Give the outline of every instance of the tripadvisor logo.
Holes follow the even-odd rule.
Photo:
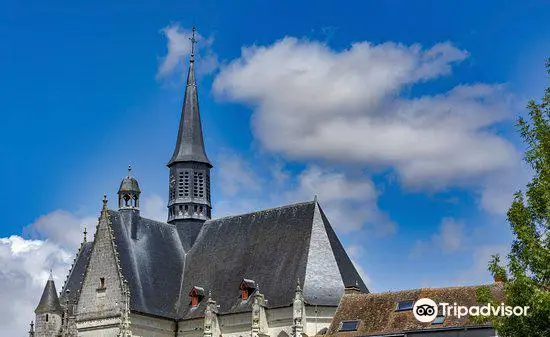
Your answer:
[[[413,309],[413,314],[418,321],[426,323],[431,322],[438,316],[455,316],[459,318],[466,316],[525,316],[528,312],[529,306],[508,306],[503,303],[496,305],[489,303],[487,305],[479,306],[462,306],[455,303],[452,304],[443,302],[438,304],[434,301],[428,298],[422,298],[415,302]]]

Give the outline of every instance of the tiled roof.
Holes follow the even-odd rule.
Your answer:
[[[362,294],[346,294],[342,298],[326,336],[344,336],[348,337],[357,336],[368,336],[407,332],[420,330],[478,326],[470,317],[466,316],[459,318],[452,316],[446,317],[443,324],[432,325],[431,323],[421,323],[415,319],[412,310],[396,311],[397,303],[404,300],[417,300],[421,298],[429,298],[438,303],[456,303],[462,306],[485,305],[486,303],[478,304],[476,292],[481,286],[465,286],[461,287],[435,288],[426,288],[393,292]],[[340,323],[352,320],[359,320],[357,331],[339,332]],[[495,284],[487,285],[495,298],[499,300],[503,300],[503,293],[502,284]]]

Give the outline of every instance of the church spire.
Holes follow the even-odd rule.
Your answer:
[[[193,27],[191,39],[191,52],[186,86],[176,146],[173,154],[168,164],[168,168],[178,162],[197,162],[206,164],[212,166],[208,159],[205,151],[198,99],[198,95],[195,74],[195,46],[196,42],[195,33],[196,29]]]
[[[193,244],[204,222],[211,218],[210,179],[210,171],[212,166],[205,152],[199,107],[197,88],[195,76],[195,47],[196,41],[195,34],[196,30],[194,27],[190,38],[191,44],[191,53],[189,63],[189,69],[176,146],[173,154],[167,166],[170,170],[168,212],[168,223],[176,225],[185,248],[189,249]]]

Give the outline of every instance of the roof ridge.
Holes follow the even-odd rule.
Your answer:
[[[375,296],[380,295],[395,294],[407,292],[423,291],[428,290],[447,290],[456,289],[473,288],[477,288],[485,286],[490,286],[488,287],[497,286],[499,285],[495,283],[483,283],[485,284],[473,285],[456,286],[442,287],[425,287],[410,289],[405,289],[393,291],[375,292],[377,293],[371,292],[372,293],[359,294],[362,295],[370,295]],[[358,294],[354,294],[355,296]]]
[[[168,226],[172,227],[177,228],[177,226],[173,224],[171,224],[164,222],[148,218],[144,217],[140,215],[139,214],[139,218],[152,222],[159,224]],[[109,209],[108,211],[115,213],[120,214],[120,212],[116,210],[113,210]]]
[[[268,211],[272,211],[291,207],[296,206],[300,206],[314,203],[316,201],[301,201],[303,202],[298,202],[290,204],[264,209],[256,211],[239,214],[233,215],[223,216],[225,217],[214,218],[206,221],[205,223],[208,223],[219,220],[231,218],[243,216],[255,214]]]

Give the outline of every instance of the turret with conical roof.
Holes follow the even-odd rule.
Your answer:
[[[210,170],[212,166],[205,152],[201,121],[199,108],[197,86],[195,76],[195,28],[193,28],[191,40],[191,54],[189,64],[189,69],[175,150],[168,164],[170,171],[169,186],[168,223],[176,225],[185,247],[189,248],[194,242],[204,222],[211,218],[210,179]]]
[[[50,271],[50,276],[45,287],[39,303],[35,310],[36,320],[35,318],[36,324],[34,334],[37,337],[52,337],[57,336],[61,327],[63,310],[60,304],[52,273]]]

